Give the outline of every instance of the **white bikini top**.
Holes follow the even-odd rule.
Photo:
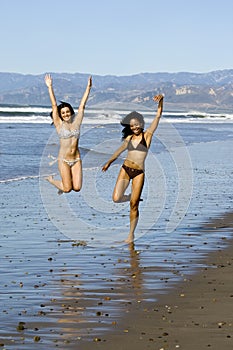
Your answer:
[[[76,137],[74,138],[79,139],[80,133],[80,129],[69,130],[64,127],[64,123],[63,122],[60,130],[58,134],[59,138],[62,139],[67,139],[72,137]]]

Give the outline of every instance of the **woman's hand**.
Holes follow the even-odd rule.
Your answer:
[[[88,80],[88,87],[91,88],[92,86],[92,76],[90,76]]]
[[[102,167],[102,171],[105,172],[106,172],[110,165],[110,163],[108,162]]]
[[[161,94],[157,95],[156,94],[153,98],[154,101],[159,103],[159,102],[163,100],[164,96]]]
[[[46,74],[45,77],[45,83],[48,88],[51,87],[52,87],[52,78],[50,74]]]

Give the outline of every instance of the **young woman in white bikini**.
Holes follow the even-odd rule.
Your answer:
[[[58,157],[58,168],[61,176],[61,180],[55,180],[52,175],[45,178],[60,191],[57,192],[60,194],[64,192],[76,191],[80,191],[82,184],[82,164],[78,145],[80,134],[80,129],[84,114],[85,107],[92,85],[92,78],[89,77],[86,89],[80,103],[76,116],[73,109],[69,103],[63,102],[59,105],[57,104],[53,88],[52,78],[50,74],[45,74],[45,83],[48,88],[49,95],[52,106],[52,114],[51,112],[52,119],[60,140],[60,147]]]
[[[112,196],[114,202],[121,202],[130,201],[130,230],[127,239],[124,241],[131,244],[134,240],[134,232],[137,225],[139,214],[139,203],[144,183],[145,173],[145,160],[151,143],[152,137],[156,129],[157,129],[163,108],[163,95],[158,95],[153,97],[153,101],[158,102],[158,107],[156,115],[150,126],[144,132],[144,118],[139,112],[132,112],[125,117],[122,121],[121,124],[124,128],[122,132],[124,141],[120,147],[116,150],[112,156],[102,168],[104,172],[108,169],[111,164],[126,150],[128,150],[126,158],[120,170]],[[125,195],[125,192],[131,180],[132,180],[131,195]]]

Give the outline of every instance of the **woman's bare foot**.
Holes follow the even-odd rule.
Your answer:
[[[133,242],[134,240],[134,234],[129,233],[128,237],[127,238],[124,242],[129,244]]]
[[[49,182],[51,182],[49,183],[53,182],[53,175],[48,175],[50,176],[46,176],[44,179]]]
[[[52,175],[48,175],[50,176],[46,176],[45,179],[46,180],[53,185],[54,185],[57,187],[56,184],[54,184],[55,180],[54,181],[54,176]],[[58,195],[60,195],[64,193],[63,190],[62,190],[58,188]]]

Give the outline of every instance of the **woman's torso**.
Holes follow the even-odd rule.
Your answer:
[[[75,128],[73,124],[68,125],[68,123],[66,123],[62,122],[61,126],[57,130],[57,131],[60,141],[59,157],[60,157],[71,160],[81,156],[78,147],[79,138],[80,134],[80,128]]]
[[[132,168],[136,169],[140,169],[144,170],[145,165],[145,161],[148,151],[148,147],[144,132],[143,132],[137,137],[136,138],[133,134],[129,139],[128,145],[127,147],[128,151],[127,156],[124,162],[125,165]]]

